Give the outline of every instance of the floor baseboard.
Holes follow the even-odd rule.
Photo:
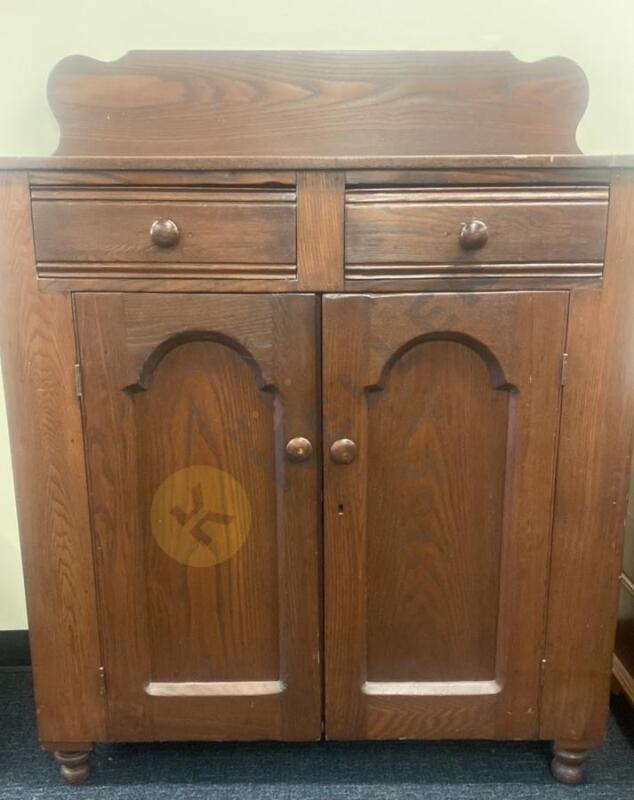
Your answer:
[[[27,630],[12,630],[10,631],[0,631],[0,667],[27,667],[31,664],[29,643]]]

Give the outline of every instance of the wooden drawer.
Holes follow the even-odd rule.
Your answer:
[[[296,270],[296,196],[294,190],[262,191],[171,189],[64,189],[60,190],[34,189],[32,193],[33,222],[38,273],[43,276],[81,275],[183,277],[205,275],[215,277],[294,277]]]
[[[402,278],[550,276],[562,277],[571,275],[597,277],[602,275],[607,223],[608,187],[589,187],[445,188],[383,190],[367,189],[347,191],[345,221],[345,247],[346,277],[350,279]]]

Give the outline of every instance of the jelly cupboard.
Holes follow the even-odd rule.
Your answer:
[[[553,740],[555,778],[572,783],[582,779],[585,754],[604,739],[633,416],[634,159],[581,156],[574,135],[588,97],[585,77],[564,58],[525,64],[504,53],[135,53],[109,64],[73,56],[52,72],[48,93],[62,133],[56,156],[0,161],[0,238],[2,350],[27,591],[40,740],[72,782],[88,777],[88,753],[96,741],[472,738]]]

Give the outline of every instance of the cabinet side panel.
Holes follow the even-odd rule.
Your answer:
[[[553,537],[547,643],[544,668],[541,722],[541,737],[590,747],[602,741],[607,723],[609,686],[630,457],[634,411],[634,232],[634,176],[625,173],[614,176],[611,192],[604,284],[602,291],[579,290],[572,293],[567,347],[569,354],[566,386],[564,392]]]
[[[24,569],[40,739],[44,742],[87,742],[103,736],[103,702],[99,692],[100,656],[80,412],[74,380],[75,349],[71,303],[68,295],[38,293],[35,269],[28,183],[24,173],[0,174],[0,300],[2,311],[1,349]]]

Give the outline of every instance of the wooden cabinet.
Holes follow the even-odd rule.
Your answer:
[[[92,744],[108,741],[465,738],[552,740],[555,778],[579,783],[585,755],[605,737],[634,407],[634,171],[633,159],[593,159],[576,154],[573,135],[587,94],[583,74],[567,61],[522,64],[503,54],[131,54],[111,65],[71,58],[57,68],[48,85],[62,131],[60,155],[46,159],[0,160],[0,294],[4,316],[1,341],[27,593],[40,741],[74,783],[86,778]]]

